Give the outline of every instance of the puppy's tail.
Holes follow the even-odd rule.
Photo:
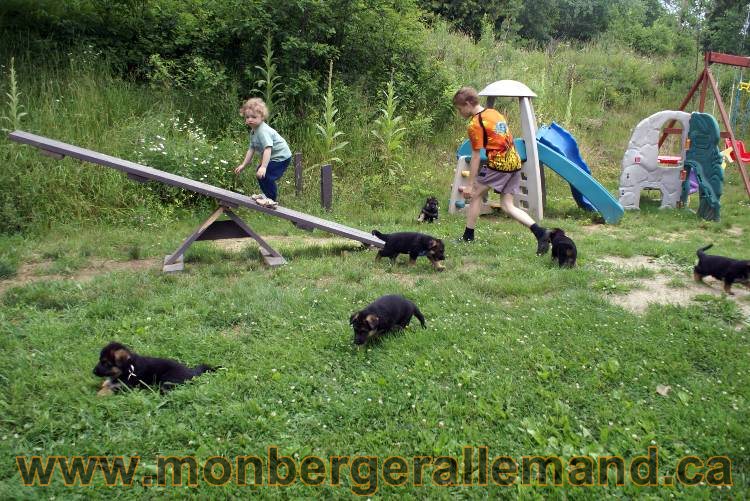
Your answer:
[[[420,310],[416,307],[415,306],[414,317],[415,315],[420,322],[422,327],[422,328],[426,328],[425,318],[424,317]]]
[[[387,235],[381,233],[377,230],[373,230],[371,233],[378,238],[384,241],[385,243],[387,240]]]
[[[706,250],[710,249],[713,245],[714,244],[710,244],[706,246],[698,249],[696,254],[697,254],[698,257],[702,257],[701,256]]]

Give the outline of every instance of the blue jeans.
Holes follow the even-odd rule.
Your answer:
[[[291,157],[284,160],[276,161],[269,161],[266,171],[265,177],[258,179],[259,186],[267,198],[277,201],[278,191],[276,181],[283,175],[290,163]]]

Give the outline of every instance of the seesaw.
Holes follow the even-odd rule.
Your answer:
[[[278,266],[286,263],[285,259],[231,210],[242,206],[265,214],[288,220],[298,228],[309,231],[317,229],[374,247],[383,248],[385,243],[369,233],[330,221],[279,206],[272,208],[263,207],[250,197],[211,185],[114,157],[23,131],[15,131],[9,134],[9,139],[38,148],[42,154],[61,160],[66,156],[101,165],[123,172],[132,180],[139,182],[154,181],[184,189],[215,199],[219,207],[180,245],[176,251],[164,258],[163,271],[181,271],[184,267],[184,253],[191,244],[198,240],[211,240],[252,237],[258,244],[264,261],[270,266]],[[230,220],[218,220],[223,213]]]

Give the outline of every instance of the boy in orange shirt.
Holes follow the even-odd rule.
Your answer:
[[[453,96],[453,103],[460,115],[471,120],[467,130],[472,147],[468,183],[463,192],[464,197],[470,199],[470,204],[467,210],[467,219],[463,241],[474,241],[474,230],[484,197],[491,188],[501,195],[501,207],[509,216],[530,229],[537,240],[537,255],[546,254],[550,245],[550,230],[540,226],[522,209],[515,207],[513,195],[519,192],[521,179],[521,162],[513,143],[513,139],[504,116],[493,109],[486,109],[479,104],[477,91],[471,87],[463,87]],[[486,148],[488,163],[480,169],[480,148]]]

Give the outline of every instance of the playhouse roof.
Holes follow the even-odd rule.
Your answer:
[[[538,96],[524,84],[514,80],[500,80],[488,85],[478,93],[481,96],[512,97],[536,97]]]

